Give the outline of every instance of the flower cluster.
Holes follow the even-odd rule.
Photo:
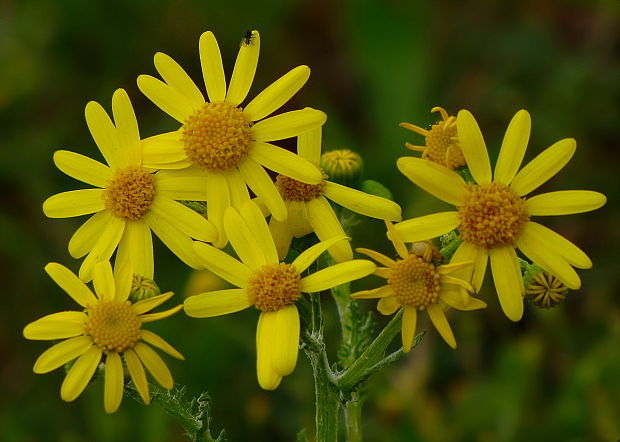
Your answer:
[[[525,289],[516,250],[534,262],[539,273],[530,278],[527,292],[535,302],[547,307],[563,299],[566,288],[579,289],[580,281],[573,267],[589,268],[592,264],[584,252],[558,234],[531,219],[536,216],[559,215],[595,210],[606,202],[603,194],[583,190],[546,193],[525,198],[564,166],[575,151],[575,141],[567,138],[551,146],[519,171],[529,138],[531,120],[527,111],[519,111],[508,126],[493,176],[486,147],[475,118],[464,109],[455,117],[438,107],[442,120],[427,130],[405,122],[402,126],[425,136],[426,146],[406,145],[423,156],[398,158],[397,168],[422,189],[455,206],[456,210],[402,221],[400,206],[390,199],[360,191],[361,156],[348,150],[334,150],[321,157],[324,113],[311,107],[273,115],[305,85],[311,72],[307,66],[296,66],[244,105],[256,71],[260,47],[260,34],[255,30],[244,36],[231,77],[227,84],[218,43],[211,32],[204,32],[198,43],[205,90],[201,89],[170,56],[158,52],[153,59],[160,78],[140,74],[137,86],[153,103],[179,123],[177,130],[142,138],[129,96],[122,88],[112,95],[112,119],[99,103],[88,102],[85,113],[88,128],[106,164],[74,152],[56,151],[53,161],[62,172],[93,187],[53,195],[43,203],[43,212],[52,219],[90,215],[68,241],[69,254],[82,261],[77,276],[61,264],[51,263],[44,269],[82,308],[46,316],[24,327],[24,337],[35,340],[63,340],[45,351],[35,362],[34,373],[45,373],[72,362],[61,388],[61,399],[71,401],[78,397],[99,368],[103,366],[105,411],[114,412],[120,405],[127,376],[147,405],[150,400],[146,371],[167,390],[174,385],[169,369],[149,344],[181,360],[183,356],[159,336],[143,328],[144,323],[165,318],[183,309],[190,317],[204,318],[232,313],[254,306],[259,312],[256,334],[257,374],[260,387],[272,391],[296,366],[302,325],[298,305],[308,293],[318,293],[373,274],[386,280],[382,287],[354,292],[353,299],[379,298],[377,309],[386,316],[402,309],[402,343],[405,351],[412,349],[420,311],[425,311],[442,338],[454,349],[457,344],[446,314],[450,308],[470,312],[487,306],[477,297],[489,260],[499,301],[508,319],[521,319]],[[161,294],[154,282],[153,232],[182,262],[195,269],[205,268],[237,287],[192,295],[182,304],[162,312],[148,313],[172,297],[172,292]],[[355,259],[343,220],[360,215],[384,221],[397,256],[392,257],[363,247],[355,250],[375,260]],[[458,243],[449,254],[438,250],[430,240],[450,232]],[[289,138],[297,139],[297,154],[272,143]],[[298,255],[291,251],[292,239],[312,235]],[[229,242],[237,257],[222,250]],[[94,292],[85,284],[92,280]],[[266,169],[278,175],[273,180]],[[330,256],[317,261],[325,251]]]

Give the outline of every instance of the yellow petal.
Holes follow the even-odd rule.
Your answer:
[[[236,169],[231,169],[225,174],[228,186],[230,198],[230,205],[238,210],[250,201],[250,195],[246,184],[241,173]]]
[[[414,157],[402,157],[397,160],[397,166],[400,172],[415,184],[439,199],[458,206],[463,204],[465,192],[465,181],[455,172],[441,165],[426,159]]]
[[[156,169],[161,168],[171,168],[176,169],[175,164],[179,162],[187,163],[183,167],[189,166],[189,162],[184,147],[181,130],[179,130],[148,137],[141,142],[143,152],[142,166]]]
[[[119,244],[114,267],[118,267],[127,262],[131,262],[133,272],[150,279],[154,278],[154,268],[153,247],[151,231],[148,225],[143,222],[139,222],[127,221],[124,231]]]
[[[192,317],[200,318],[218,316],[233,313],[242,310],[251,306],[252,304],[245,289],[228,289],[224,290],[218,290],[191,296],[185,299],[184,306],[185,313]]]
[[[488,253],[485,249],[479,248],[472,243],[464,242],[458,247],[451,260],[453,262],[473,262],[473,266],[468,266],[462,269],[455,271],[452,276],[461,278],[466,281],[470,282],[475,291],[478,292],[482,285],[488,261]]]
[[[307,81],[310,75],[310,67],[303,65],[293,69],[270,85],[258,95],[245,107],[244,112],[250,121],[257,121],[262,119],[272,113],[290,100],[292,96],[296,94]]]
[[[513,321],[519,321],[523,314],[523,296],[524,290],[522,277],[515,250],[512,246],[490,249],[490,259],[492,272],[494,281],[501,307],[508,318]]]
[[[64,150],[59,150],[54,153],[53,158],[55,165],[62,171],[69,176],[83,182],[94,186],[103,188],[107,186],[113,174],[111,169],[107,166],[86,156],[76,153]]]
[[[277,264],[279,261],[275,245],[268,226],[260,208],[253,202],[249,201],[238,211],[244,220],[246,225],[250,228],[253,235],[257,242],[259,247],[265,258],[267,264]]]
[[[286,176],[308,184],[319,184],[323,178],[322,174],[316,165],[291,152],[284,149],[265,142],[254,142],[248,156],[268,169]]]
[[[126,222],[119,218],[112,216],[105,227],[95,245],[82,263],[79,272],[79,276],[81,280],[87,282],[92,279],[92,274],[95,264],[99,262],[109,260],[120,241],[124,231]]]
[[[319,165],[320,162],[322,141],[322,127],[319,127],[312,130],[299,134],[297,138],[297,149],[298,155],[314,164]]]
[[[309,223],[319,239],[319,240],[324,241],[337,237],[346,236],[342,227],[330,204],[322,195],[305,203]],[[343,262],[351,260],[353,257],[352,249],[348,241],[337,241],[327,250],[336,262]]]
[[[377,309],[381,314],[386,315],[390,315],[396,312],[401,306],[400,301],[394,296],[387,296],[380,299],[377,304]]]
[[[279,309],[276,313],[273,325],[273,338],[271,354],[272,358],[272,369],[281,376],[285,376],[292,373],[296,365],[299,345],[300,327],[300,320],[296,305],[292,304]]]
[[[73,338],[67,339],[51,347],[42,353],[36,361],[33,369],[34,373],[41,374],[47,373],[67,363],[80,356],[90,349],[93,345],[92,339],[88,336],[79,336]]]
[[[207,201],[207,172],[200,176],[195,176],[191,175],[185,176],[178,176],[181,174],[168,170],[163,170],[155,174],[155,184],[158,196],[174,200],[203,201]],[[187,169],[175,172],[182,172]]]
[[[115,263],[114,274],[115,294],[115,300],[121,302],[127,301],[129,297],[132,285],[134,272],[132,263],[129,261],[121,264]]]
[[[599,208],[607,202],[606,196],[598,192],[581,190],[575,190],[573,191],[559,191],[540,194],[526,200],[526,205],[528,213],[532,216],[563,215],[579,213],[591,211]]]
[[[387,235],[393,244],[394,247],[401,259],[407,259],[409,255],[406,245],[404,243],[402,238],[395,229],[393,224],[389,220],[385,220],[385,224],[387,229]]]
[[[580,288],[581,282],[578,275],[563,256],[556,252],[553,247],[553,243],[548,243],[548,239],[534,228],[533,229],[531,223],[526,223],[523,227],[520,235],[516,243],[517,247],[532,261],[537,264],[549,273],[555,276],[569,288],[576,290]]]
[[[262,312],[259,318],[256,335],[257,359],[257,376],[259,384],[264,390],[275,390],[281,382],[282,376],[275,371],[272,366],[272,360],[273,344],[275,337],[275,321],[277,312]]]
[[[288,214],[283,199],[272,180],[262,166],[251,158],[246,158],[237,166],[245,181],[250,188],[261,200],[267,207],[274,218],[279,221],[283,221],[287,219]]]
[[[430,318],[433,324],[442,337],[449,346],[454,349],[456,348],[456,342],[453,333],[442,308],[439,304],[432,304],[427,307],[427,311]]]
[[[223,101],[226,96],[226,84],[221,54],[217,41],[214,35],[210,30],[202,34],[199,41],[199,49],[202,71],[206,87],[207,93],[211,102]]]
[[[140,315],[149,311],[153,309],[162,304],[171,298],[175,294],[172,292],[166,292],[166,293],[149,298],[139,301],[133,304],[133,308],[136,314]]]
[[[198,242],[197,241],[194,245],[195,250],[202,264],[208,269],[217,275],[237,286],[242,288],[246,287],[253,271],[244,264],[236,260],[226,253],[212,246]]]
[[[468,167],[473,177],[478,184],[485,184],[491,182],[491,170],[487,148],[479,127],[473,115],[468,110],[460,110],[457,115],[457,128],[458,138]]]
[[[164,244],[178,257],[189,266],[196,269],[202,268],[201,263],[193,249],[193,242],[189,236],[174,225],[150,212],[145,215],[143,219]]]
[[[453,308],[463,311],[477,310],[488,306],[484,302],[467,294],[466,290],[460,287],[443,284],[441,290],[440,295],[440,299],[448,305]]]
[[[253,270],[257,270],[267,263],[265,256],[257,240],[249,227],[234,208],[230,207],[226,211],[224,217],[224,227],[229,240],[235,251],[243,263]]]
[[[97,367],[101,358],[102,352],[98,347],[93,346],[79,357],[73,365],[66,376],[61,387],[61,397],[65,402],[70,402],[76,399],[82,392],[91,379],[93,374]]]
[[[118,89],[113,93],[112,104],[112,108],[117,131],[119,147],[118,156],[122,165],[141,165],[141,156],[142,152],[137,121],[134,110],[131,104],[129,97],[124,89]]]
[[[93,215],[85,223],[84,222],[72,236],[68,245],[68,250],[72,257],[76,258],[80,258],[89,253],[95,245],[100,236],[101,232],[105,227],[113,215],[107,211],[100,211]]]
[[[365,216],[381,219],[388,219],[394,221],[399,221],[402,219],[400,206],[394,202],[385,198],[369,194],[332,182],[326,181],[323,190],[325,196],[336,203],[350,210]]]
[[[96,295],[102,300],[113,300],[115,297],[115,283],[112,268],[110,262],[106,260],[106,261],[99,262],[94,266],[93,277],[93,283]]]
[[[239,51],[235,64],[226,97],[226,101],[234,105],[238,105],[245,100],[253,81],[257,66],[260,49],[260,35],[255,29],[252,33],[251,44],[246,45],[242,44]]]
[[[26,339],[37,340],[51,340],[68,338],[83,334],[84,332],[84,323],[87,318],[84,312],[70,311],[66,311],[45,316],[27,325],[23,330],[23,334]]]
[[[527,222],[524,226],[531,234],[537,236],[541,242],[544,242],[546,247],[563,257],[569,264],[578,268],[587,269],[592,267],[592,263],[588,256],[580,249],[567,239],[550,229],[540,224],[533,222]]]
[[[130,349],[124,352],[124,358],[130,375],[134,385],[146,405],[150,404],[150,399],[147,380],[143,365],[134,351]]]
[[[511,189],[519,196],[524,196],[537,188],[553,176],[567,164],[574,154],[576,147],[576,141],[573,139],[564,139],[555,143],[540,154],[531,161],[519,171],[510,184]]]
[[[143,364],[161,386],[169,390],[173,387],[174,383],[170,371],[164,362],[156,352],[147,345],[141,342],[139,342],[134,345],[133,349],[137,354]]]
[[[358,279],[371,274],[376,269],[376,265],[370,261],[366,260],[352,260],[347,262],[339,263],[321,270],[301,279],[301,290],[307,293],[318,292],[332,288],[338,285]]]
[[[529,139],[531,127],[531,119],[529,113],[524,110],[520,110],[514,116],[508,126],[501,147],[494,174],[494,181],[506,185],[510,183],[517,173],[524,157]]]
[[[165,82],[189,101],[195,110],[200,109],[205,102],[204,97],[194,82],[180,65],[170,57],[163,53],[159,52],[154,55],[154,63],[157,70]]]
[[[116,411],[120,405],[123,396],[124,380],[122,363],[119,354],[111,351],[107,356],[105,364],[104,387],[104,408],[107,413],[112,413]]]
[[[392,296],[393,298],[394,292],[390,285],[385,285],[376,289],[360,291],[352,294],[351,293],[351,297],[358,299],[374,299],[387,297]]]
[[[421,241],[438,237],[455,229],[460,223],[458,212],[454,211],[442,212],[415,218],[398,223],[394,226],[396,231],[404,242],[414,242]]]
[[[268,118],[261,121],[252,126],[252,132],[255,140],[262,142],[266,142],[285,139],[294,137],[311,130],[321,127],[326,121],[326,114],[321,111],[310,108],[305,108],[300,110],[291,111]]]
[[[105,159],[108,164],[113,168],[120,167],[120,162],[118,156],[118,143],[117,130],[107,113],[99,103],[92,101],[86,105],[85,112],[86,121],[90,132],[94,140]]]
[[[166,113],[178,121],[183,124],[189,116],[193,114],[194,109],[190,101],[170,86],[158,79],[154,77],[146,75],[140,75],[137,80],[138,87],[143,94],[148,98],[157,106]]]
[[[207,185],[207,215],[210,222],[216,227],[218,234],[217,241],[213,243],[217,248],[222,248],[228,243],[223,224],[223,220],[225,211],[230,205],[230,197],[226,175],[218,173],[209,173]]]
[[[302,252],[292,263],[298,273],[302,273],[324,252],[337,242],[342,241],[349,240],[350,238],[343,236],[334,237],[328,240],[322,241],[310,247]]]
[[[299,238],[304,236],[313,232],[313,228],[310,224],[308,218],[308,210],[304,201],[287,201],[288,209],[288,216],[287,223],[289,224],[292,233],[294,237]],[[333,224],[333,220],[330,219],[330,224]]]
[[[79,216],[93,213],[104,210],[103,189],[82,189],[59,193],[48,198],[43,204],[43,210],[46,216],[50,218],[63,218]]]
[[[183,360],[185,359],[181,354],[163,339],[158,335],[148,330],[143,329],[140,331],[141,335],[141,339],[150,344],[160,349],[170,355],[178,359]]]
[[[214,226],[205,218],[193,210],[182,204],[176,201],[163,197],[156,196],[153,200],[150,209],[151,213],[156,217],[168,223],[187,235],[198,240],[210,242],[215,241],[218,235]]]
[[[140,315],[139,319],[144,323],[152,322],[167,318],[171,316],[180,311],[184,307],[180,303],[179,305],[164,311],[153,313]]]
[[[408,353],[411,349],[415,335],[417,324],[417,310],[415,307],[405,306],[403,308],[402,328],[401,333],[402,335],[403,351]]]
[[[289,250],[292,238],[292,233],[288,222],[281,222],[276,220],[275,217],[271,217],[269,224],[270,234],[272,235],[276,248],[278,255],[278,260],[283,261],[287,255]]]
[[[91,291],[76,275],[67,268],[57,263],[50,263],[45,266],[45,270],[58,286],[61,288],[81,306],[86,307],[97,302],[95,295]]]
[[[369,249],[363,248],[356,248],[356,252],[364,254],[372,258],[376,261],[386,266],[391,268],[396,265],[396,261],[378,252]]]

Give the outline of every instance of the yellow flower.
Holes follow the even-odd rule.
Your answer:
[[[314,232],[321,241],[345,235],[342,227],[328,200],[328,199],[350,210],[366,216],[382,219],[386,218],[397,221],[401,220],[401,209],[399,205],[387,199],[372,195],[329,181],[325,178],[317,185],[306,184],[279,174],[276,180],[276,186],[284,200],[289,215],[285,222],[272,215],[269,226],[275,241],[280,260],[285,258],[293,236],[298,238]],[[298,155],[312,163],[320,171],[319,164],[321,154],[321,127],[298,136]],[[337,262],[352,260],[352,250],[348,241],[339,241],[327,250]]]
[[[189,176],[171,176],[168,171],[153,172],[143,161],[142,148],[135,114],[129,98],[122,88],[113,94],[112,105],[115,125],[100,104],[90,101],[85,108],[86,120],[92,136],[109,166],[79,154],[62,150],[55,152],[54,161],[57,167],[66,174],[96,188],[76,190],[60,193],[48,198],[43,205],[43,212],[50,218],[64,218],[96,213],[73,234],[68,246],[70,254],[75,258],[86,256],[80,268],[79,275],[82,280],[90,281],[95,263],[109,259],[117,247],[116,264],[130,259],[136,273],[152,279],[154,270],[152,238],[151,230],[181,259],[190,266],[199,268],[190,237],[206,241],[214,241],[218,235],[215,229],[206,219],[175,200],[192,199],[204,199],[204,180]]]
[[[106,412],[111,413],[117,410],[122,400],[124,385],[123,361],[136,388],[146,404],[150,402],[148,386],[144,366],[165,389],[172,389],[173,381],[169,370],[161,358],[147,343],[179,359],[184,359],[182,355],[155,333],[142,329],[142,324],[165,318],[179,311],[182,305],[157,313],[146,313],[169,299],[174,293],[167,293],[132,304],[128,299],[131,287],[133,274],[129,263],[124,264],[113,274],[111,265],[107,260],[95,265],[93,283],[96,295],[75,275],[68,268],[56,263],[50,263],[44,268],[50,277],[78,303],[83,307],[84,311],[66,311],[49,315],[27,325],[23,331],[25,338],[33,340],[63,340],[41,354],[34,365],[34,372],[38,374],[47,373],[77,358],[63,381],[60,394],[64,401],[71,402],[79,396],[89,382],[104,356],[104,404]]]
[[[467,165],[462,152],[457,134],[456,117],[448,115],[446,111],[440,107],[434,107],[430,112],[441,112],[442,120],[432,126],[430,130],[427,130],[415,125],[404,122],[400,124],[400,126],[417,133],[425,137],[425,146],[414,145],[410,143],[406,143],[406,147],[412,150],[422,152],[422,158],[438,163],[451,169],[455,169]]]
[[[278,386],[282,378],[293,371],[297,360],[300,331],[300,318],[295,303],[304,293],[319,292],[371,274],[377,266],[369,260],[354,260],[334,265],[304,277],[300,275],[331,245],[347,238],[337,237],[317,244],[304,251],[290,264],[282,262],[278,259],[276,248],[262,213],[255,203],[249,202],[238,211],[229,207],[224,216],[226,233],[241,262],[215,247],[195,241],[195,248],[205,267],[239,288],[211,291],[186,298],[184,305],[185,312],[191,317],[211,317],[240,311],[253,305],[261,311],[256,333],[257,353],[257,375],[260,386],[271,391]]]
[[[403,349],[407,353],[411,348],[416,330],[418,311],[426,310],[436,329],[450,347],[456,348],[456,342],[444,311],[448,307],[466,311],[480,309],[487,306],[484,302],[469,295],[468,291],[474,291],[466,281],[448,275],[454,271],[471,266],[472,262],[458,262],[437,266],[431,262],[432,251],[427,247],[418,254],[409,252],[391,222],[386,220],[389,236],[400,258],[395,260],[375,251],[363,248],[355,249],[386,266],[377,268],[374,274],[387,280],[387,284],[375,289],[362,291],[350,295],[358,299],[380,298],[376,308],[384,315],[391,315],[399,308],[403,307],[402,332]]]
[[[306,66],[297,66],[265,89],[244,107],[240,104],[245,100],[254,78],[260,49],[260,37],[258,31],[252,31],[248,44],[241,44],[231,79],[227,88],[219,47],[212,32],[203,32],[199,42],[200,59],[208,97],[207,101],[192,79],[173,59],[162,53],[155,54],[155,66],[164,81],[145,75],[138,76],[138,87],[155,104],[183,125],[178,130],[152,138],[145,147],[145,161],[152,167],[166,169],[188,169],[183,172],[207,179],[207,216],[216,226],[220,235],[215,245],[222,248],[227,242],[222,224],[225,210],[230,206],[239,208],[249,200],[248,187],[263,200],[277,219],[282,221],[286,219],[286,207],[264,167],[309,184],[319,184],[323,178],[318,170],[302,158],[269,142],[292,137],[325,124],[326,116],[323,112],[308,108],[297,110],[266,118],[288,101],[308,80],[311,70]]]
[[[577,190],[545,193],[526,199],[524,196],[537,188],[558,172],[571,159],[576,147],[575,139],[563,139],[549,147],[518,172],[528,143],[531,124],[529,115],[524,109],[516,113],[506,131],[493,177],[485,143],[477,123],[469,111],[461,110],[457,117],[457,126],[462,149],[475,183],[468,184],[456,173],[432,162],[416,158],[400,158],[397,163],[399,170],[417,185],[437,197],[456,206],[458,210],[429,215],[405,221],[394,226],[405,241],[416,241],[437,237],[458,227],[464,241],[453,256],[454,261],[474,261],[472,284],[476,292],[480,289],[489,257],[494,281],[501,306],[509,320],[518,321],[522,317],[524,288],[515,249],[519,248],[529,259],[560,279],[568,288],[579,289],[580,279],[572,266],[579,268],[590,268],[592,263],[585,253],[565,238],[540,224],[529,219],[533,216],[564,215],[594,210],[606,203],[606,197],[598,192]]]

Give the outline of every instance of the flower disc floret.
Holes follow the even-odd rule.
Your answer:
[[[452,120],[440,121],[432,126],[426,137],[426,144],[427,148],[424,152],[423,157],[452,169],[464,166],[466,162],[459,143],[457,135],[457,128],[452,117]]]
[[[155,190],[153,176],[145,169],[139,166],[133,166],[117,169],[114,175],[103,194],[105,208],[118,218],[135,221],[141,219],[149,210],[153,201]]]
[[[458,210],[460,221],[460,232],[464,241],[472,243],[479,247],[487,249],[509,245],[514,245],[524,223],[530,219],[526,209],[526,201],[511,190],[508,186],[494,182],[481,185],[467,184],[463,205]]]
[[[134,344],[140,340],[141,321],[129,302],[121,302],[120,301],[101,301],[88,307],[86,311],[88,317],[84,325],[86,333],[92,337],[94,343],[104,351],[110,351],[119,353],[131,348]]]
[[[309,201],[318,197],[322,194],[327,176],[323,172],[324,179],[319,184],[313,185],[304,183],[283,175],[278,175],[275,184],[280,194],[284,200],[293,201]]]
[[[401,305],[413,307],[423,311],[428,305],[436,303],[438,299],[440,290],[440,274],[436,272],[435,266],[431,263],[425,262],[421,257],[414,255],[409,255],[406,259],[397,261],[393,269],[392,276],[388,279],[388,283]]]
[[[295,303],[301,297],[301,279],[299,274],[293,265],[285,263],[280,263],[276,265],[263,265],[259,270],[255,271],[250,279],[247,291],[249,297],[252,303],[260,310],[265,312],[276,311],[288,305]]]
[[[253,139],[250,122],[241,109],[226,102],[208,102],[193,114],[188,117],[182,128],[182,140],[187,157],[195,165],[213,171],[226,171],[238,165],[242,159],[246,157]]]

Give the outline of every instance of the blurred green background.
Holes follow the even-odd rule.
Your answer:
[[[139,93],[134,79],[141,73],[155,74],[152,58],[156,51],[166,52],[182,64],[202,88],[197,41],[203,30],[215,31],[229,76],[244,31],[258,28],[262,37],[261,59],[250,98],[292,67],[306,63],[313,69],[310,81],[286,108],[315,107],[327,112],[324,148],[356,148],[366,160],[367,177],[382,181],[392,189],[407,218],[445,209],[443,204],[409,183],[395,168],[396,157],[409,154],[403,143],[422,140],[397,126],[402,120],[426,126],[436,121],[429,108],[440,104],[453,114],[465,107],[476,115],[494,158],[511,115],[523,107],[532,113],[533,127],[526,161],[560,138],[575,137],[579,143],[574,159],[542,190],[591,189],[606,193],[609,204],[594,213],[544,219],[546,224],[581,246],[592,258],[595,268],[580,272],[584,286],[556,310],[542,311],[528,304],[523,320],[516,325],[504,318],[489,283],[480,294],[490,305],[485,311],[449,315],[460,347],[452,352],[430,328],[421,345],[396,365],[371,380],[363,427],[366,441],[616,441],[620,436],[619,188],[620,140],[620,4],[616,0],[550,1],[342,1],[156,1],[0,0],[0,297],[0,441],[183,441],[180,427],[156,406],[145,407],[126,399],[118,412],[108,417],[103,410],[101,381],[96,383],[71,405],[59,398],[62,369],[46,375],[33,375],[32,364],[48,343],[24,340],[20,332],[25,324],[44,315],[75,307],[42,271],[47,262],[58,261],[77,271],[79,263],[67,253],[67,241],[83,219],[49,220],[42,215],[41,204],[51,194],[80,187],[53,166],[52,152],[64,148],[101,159],[82,116],[87,100],[98,100],[109,110],[113,90],[123,86],[134,101],[143,137],[174,128],[176,123]],[[167,358],[175,379],[194,394],[207,390],[213,398],[213,433],[225,428],[231,441],[290,441],[304,425],[313,434],[314,399],[310,367],[302,354],[296,371],[274,392],[262,392],[255,381],[254,336],[257,311],[250,311],[205,321],[179,315],[151,326],[187,356],[185,363]],[[156,272],[161,288],[185,296],[191,272],[156,241]],[[391,252],[379,221],[368,221],[355,230],[354,244]],[[335,352],[337,341],[332,300],[325,299],[329,343]],[[204,276],[194,275],[192,284],[208,284]]]

